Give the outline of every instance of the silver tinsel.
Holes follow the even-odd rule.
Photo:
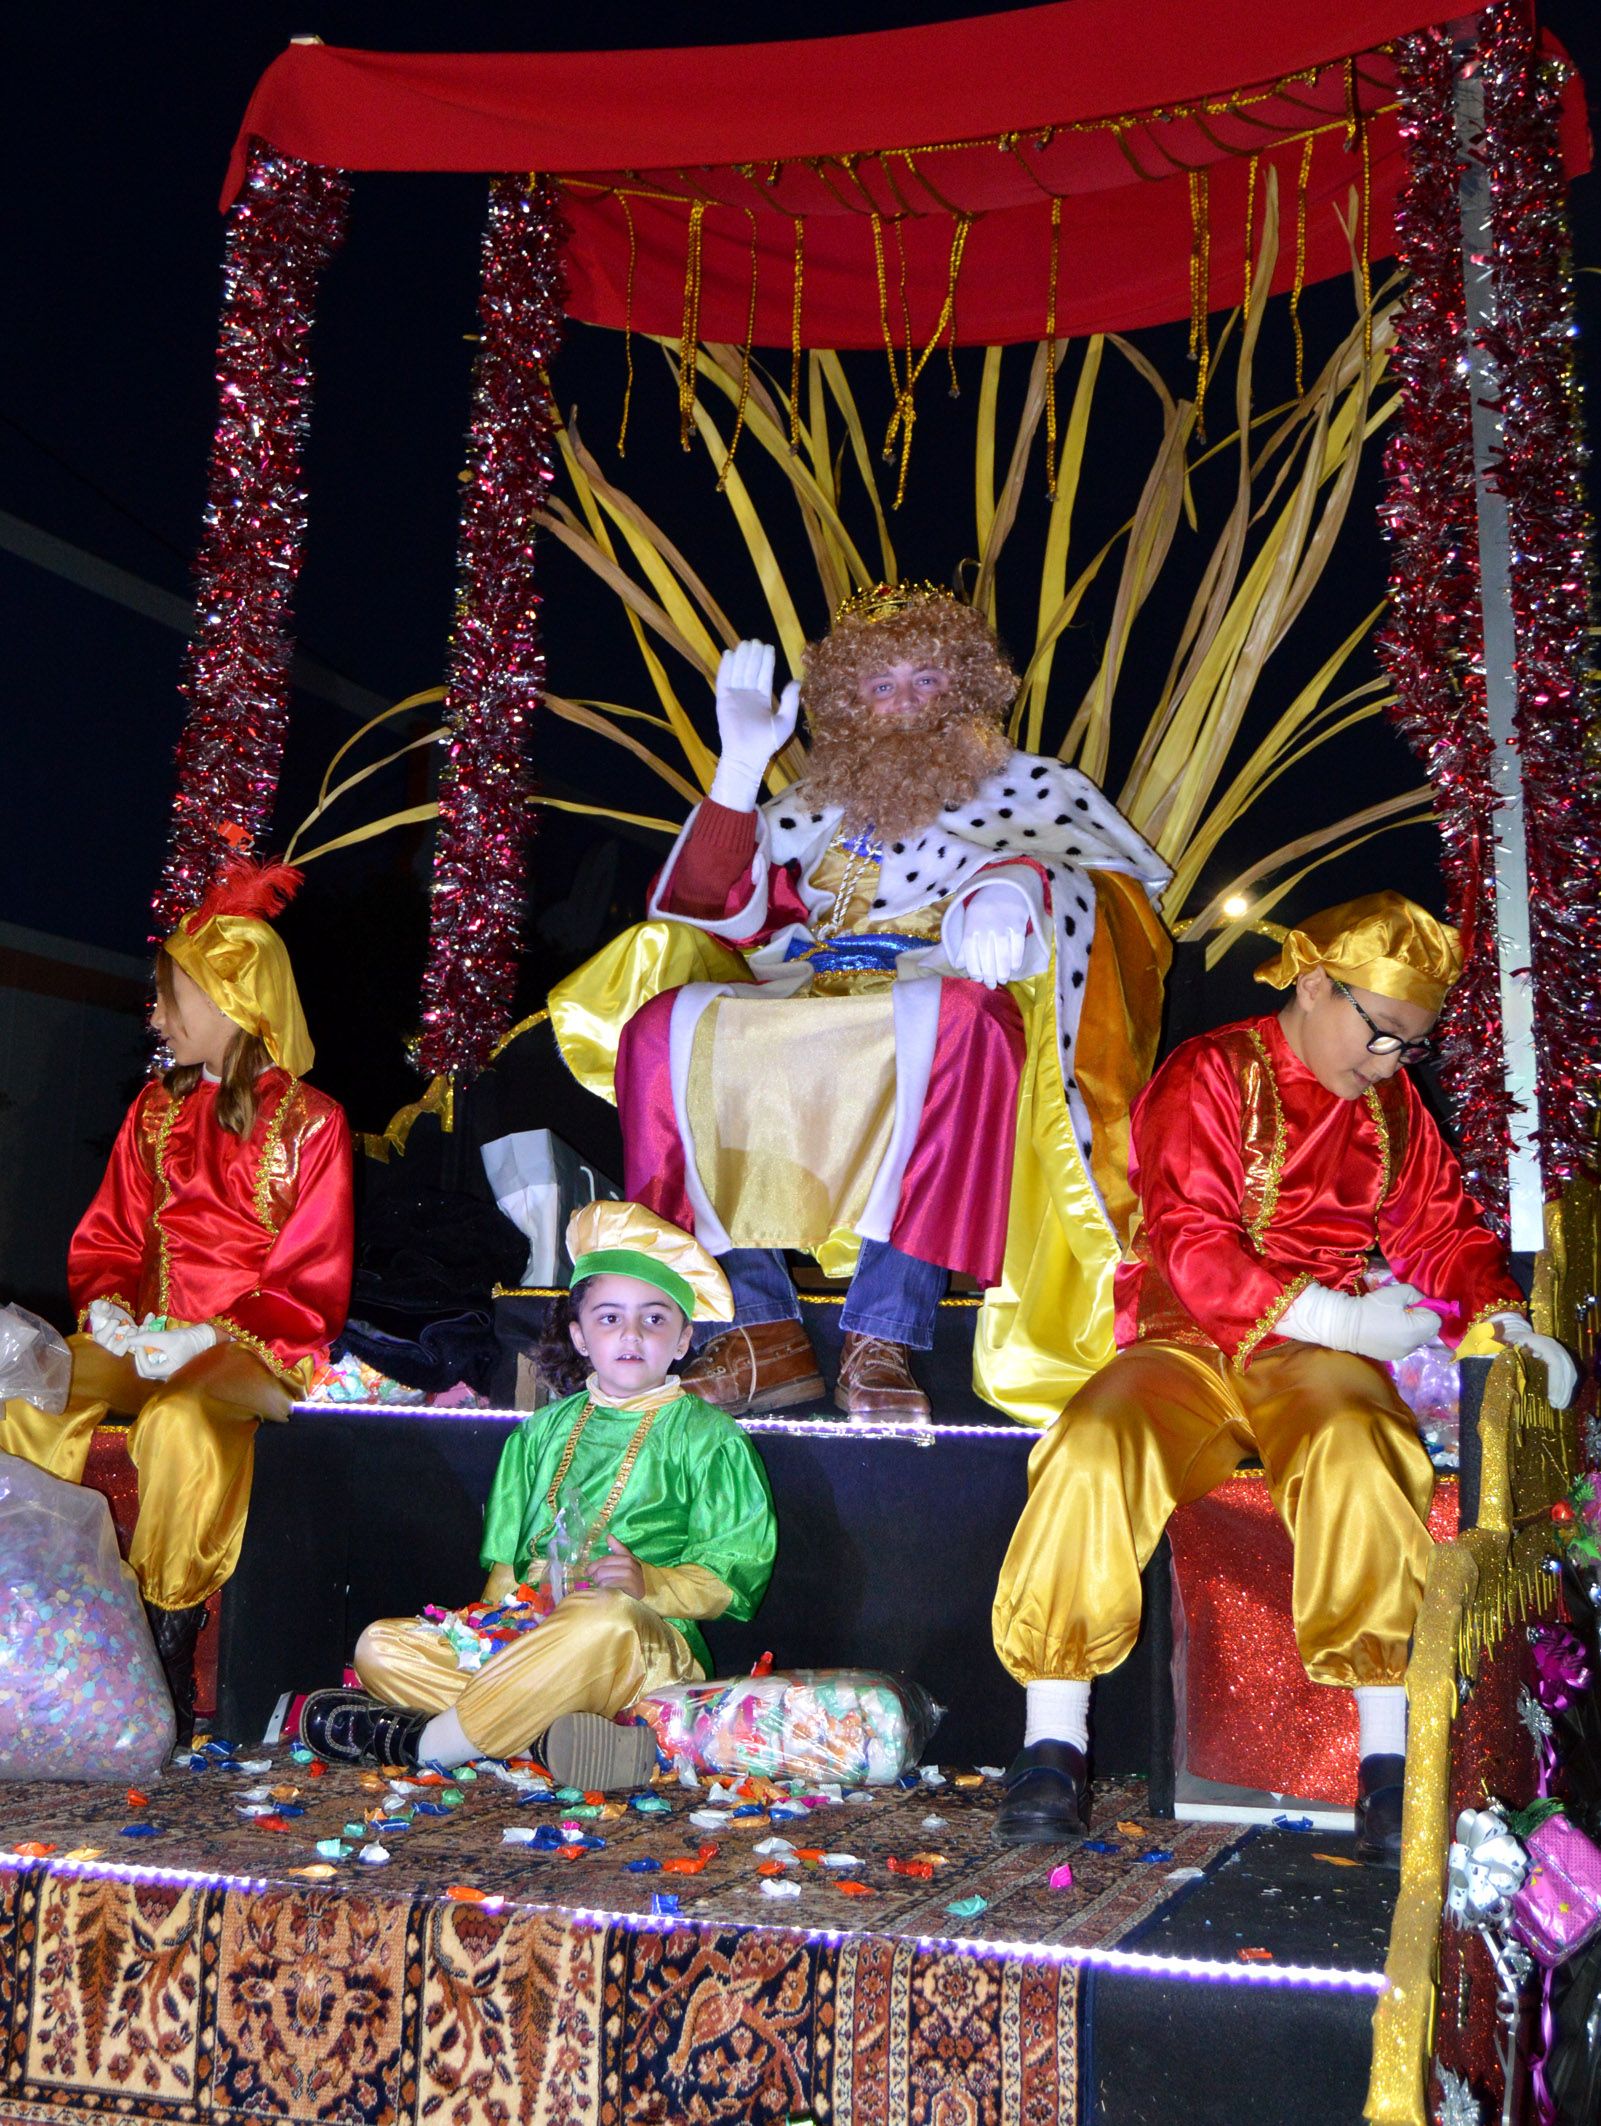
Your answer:
[[[1482,2109],[1466,2079],[1447,2067],[1436,2067],[1436,2077],[1439,2093],[1434,2115],[1436,2126],[1484,2126]]]
[[[1551,1717],[1526,1686],[1519,1689],[1518,1714],[1520,1721],[1538,1747],[1550,1747],[1554,1732]]]

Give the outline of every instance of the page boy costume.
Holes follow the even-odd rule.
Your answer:
[[[1433,1469],[1387,1372],[1359,1343],[1327,1349],[1318,1320],[1358,1291],[1375,1247],[1401,1282],[1416,1287],[1452,1346],[1497,1324],[1506,1340],[1532,1341],[1503,1250],[1464,1191],[1460,1169],[1403,1070],[1349,1100],[1328,1091],[1291,1049],[1277,1018],[1266,1015],[1186,1041],[1162,1066],[1134,1109],[1132,1174],[1141,1205],[1134,1242],[1118,1275],[1118,1354],[1074,1399],[1031,1455],[1029,1498],[1002,1568],[994,1609],[995,1646],[1017,1680],[1087,1682],[1124,1660],[1140,1625],[1140,1576],[1175,1506],[1206,1494],[1254,1450],[1295,1546],[1293,1607],[1299,1650],[1312,1680],[1345,1687],[1401,1685],[1427,1564]],[[1347,985],[1437,1011],[1461,966],[1456,934],[1396,894],[1377,894],[1308,920],[1256,977],[1281,989],[1315,966]],[[1040,1740],[1013,1765],[1000,1834],[1018,1839],[1068,1835],[1082,1826],[1083,1750]],[[1399,1755],[1383,1766],[1395,1844],[1399,1842]],[[1364,1804],[1380,1792],[1365,1761]]]
[[[748,1620],[765,1592],[776,1550],[776,1527],[766,1472],[744,1434],[726,1414],[684,1390],[675,1376],[616,1405],[597,1400],[593,1375],[586,1389],[533,1413],[506,1442],[486,1506],[480,1559],[490,1574],[486,1598],[510,1597],[528,1625],[479,1664],[465,1667],[450,1636],[426,1618],[379,1620],[363,1632],[354,1661],[366,1693],[401,1712],[375,1718],[340,1692],[316,1693],[302,1718],[302,1734],[325,1754],[412,1763],[427,1719],[452,1706],[471,1745],[485,1757],[506,1758],[529,1751],[565,1713],[616,1715],[653,1687],[709,1676],[712,1663],[697,1622],[726,1614]],[[573,1214],[568,1234],[573,1286],[603,1272],[635,1277],[664,1291],[691,1319],[726,1320],[732,1308],[723,1273],[697,1243],[635,1203],[596,1202]],[[559,1510],[575,1501],[588,1532],[584,1555],[596,1555],[611,1535],[641,1562],[643,1596],[580,1584],[555,1604],[517,1603],[516,1589],[548,1593],[547,1554]]]
[[[285,1418],[345,1321],[352,1275],[351,1144],[342,1107],[302,1081],[314,1058],[286,949],[266,919],[298,884],[298,874],[235,859],[162,949],[235,1025],[262,1040],[273,1062],[256,1080],[257,1113],[248,1138],[238,1139],[217,1121],[218,1085],[206,1078],[179,1095],[155,1079],[142,1089],[120,1128],[104,1177],[70,1244],[67,1278],[82,1332],[68,1339],[74,1364],[69,1402],[60,1416],[12,1399],[0,1421],[0,1451],[16,1454],[68,1482],[80,1481],[95,1429],[109,1414],[132,1419],[127,1448],[139,1475],[139,1512],[129,1552],[174,1697],[181,1741],[193,1728],[193,1651],[208,1597],[234,1571],[244,1533],[258,1420]]]

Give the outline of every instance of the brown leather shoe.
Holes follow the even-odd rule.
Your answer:
[[[835,1404],[855,1420],[925,1424],[931,1421],[931,1405],[911,1374],[907,1346],[881,1338],[849,1331],[844,1334],[841,1361],[834,1397]]]
[[[680,1374],[681,1385],[732,1415],[754,1413],[821,1400],[826,1392],[809,1339],[799,1321],[783,1320],[729,1329],[708,1342]]]

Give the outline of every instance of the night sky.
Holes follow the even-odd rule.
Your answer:
[[[840,33],[991,9],[855,7],[811,0],[746,11],[695,8],[351,5],[18,10],[9,26],[9,302],[0,348],[0,510],[174,599],[186,600],[214,415],[212,370],[223,224],[215,206],[228,152],[253,83],[291,34],[314,31],[330,43],[416,49],[611,47]],[[448,626],[484,190],[479,177],[359,175],[348,242],[325,281],[316,327],[317,399],[307,463],[311,525],[298,609],[303,650],[385,701],[439,682]],[[0,551],[7,699],[0,916],[40,931],[130,953],[144,951],[146,908],[164,847],[182,641],[177,631]],[[424,926],[427,836],[410,834],[316,866],[289,927],[322,1056],[319,1078],[369,1127],[417,1089],[401,1045],[413,1023]],[[594,829],[544,815],[521,1006],[612,928],[632,918],[661,842],[601,845]],[[738,626],[760,633],[765,616],[704,458],[680,458],[666,365],[644,348],[625,478],[691,552]],[[976,390],[952,407],[941,390],[922,397],[909,494],[895,533],[906,572],[945,578],[971,543],[971,412]],[[548,556],[546,622],[552,682],[561,692],[655,705],[615,608],[565,556]],[[1229,854],[1222,876],[1299,830],[1421,779],[1398,739],[1374,726],[1296,780]],[[1129,512],[1157,439],[1153,399],[1110,363],[1075,545],[1084,555]],[[1385,558],[1370,512],[1378,490],[1371,466],[1321,604],[1264,689],[1287,691],[1382,593]],[[558,395],[609,466],[623,378],[616,338],[576,328],[555,371]],[[546,723],[536,757],[548,781],[654,812],[674,808],[666,787],[621,769],[615,750]],[[1308,882],[1309,908],[1381,880],[1436,899],[1430,835],[1391,835]],[[276,840],[285,840],[354,719],[325,701],[298,696]],[[1587,371],[1601,327],[1601,218],[1592,175],[1573,194]],[[1542,11],[1593,84],[1601,82],[1601,34],[1592,0],[1565,0]],[[1075,701],[1098,660],[1104,608],[1064,645],[1057,667],[1063,701]],[[1043,479],[1017,535],[1014,634],[1032,636],[1029,542],[1043,536]],[[1306,298],[1308,343],[1325,351],[1350,324],[1351,291],[1331,284]],[[1173,642],[1159,627],[1139,643],[1121,698],[1159,686]],[[360,792],[336,829],[416,798],[398,771]],[[1140,341],[1175,390],[1188,388],[1182,327]],[[870,420],[887,396],[881,358],[853,366]],[[1266,332],[1264,390],[1288,361],[1288,326]]]

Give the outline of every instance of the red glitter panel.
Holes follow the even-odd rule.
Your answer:
[[[1309,1681],[1296,1646],[1291,1611],[1293,1547],[1260,1473],[1244,1473],[1172,1516],[1168,1530],[1184,1621],[1184,1762],[1191,1773],[1212,1780],[1351,1807],[1355,1800],[1357,1721],[1351,1693]],[[1457,1534],[1458,1496],[1454,1479],[1438,1484],[1428,1526],[1435,1541],[1450,1541]]]
[[[108,1500],[120,1551],[126,1557],[138,1510],[138,1476],[127,1450],[127,1428],[102,1426],[95,1431],[82,1478],[83,1485],[99,1492]],[[197,1712],[210,1716],[216,1705],[219,1591],[208,1600],[208,1620],[196,1647]]]
[[[1526,1630],[1518,1628],[1480,1665],[1478,1678],[1452,1729],[1449,1821],[1453,1826],[1461,1809],[1484,1806],[1491,1797],[1518,1809],[1535,1797],[1536,1773],[1532,1742],[1516,1713],[1520,1687],[1534,1680]],[[1498,2116],[1504,2087],[1498,2058],[1497,1981],[1482,1937],[1442,1921],[1440,1940],[1440,1986],[1436,2030],[1436,2060],[1468,2080],[1492,2117]]]

